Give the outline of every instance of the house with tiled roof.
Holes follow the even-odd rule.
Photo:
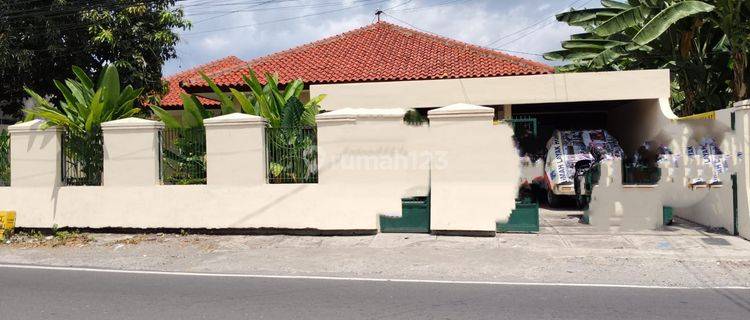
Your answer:
[[[300,77],[308,84],[352,83],[382,81],[398,81],[488,77],[545,74],[555,72],[552,67],[532,61],[450,39],[402,27],[386,22],[379,22],[361,28],[284,51],[251,60],[244,64],[216,70],[207,74],[221,87],[241,87],[245,85],[241,75],[248,75],[250,67],[258,74],[266,72],[277,73],[282,85]],[[206,83],[200,76],[192,76],[181,84],[190,92],[205,92],[208,88]]]
[[[283,51],[241,62],[235,59],[218,61],[195,69],[202,69],[221,88],[228,92],[232,88],[245,92],[250,91],[242,79],[251,69],[258,74],[268,72],[277,74],[281,85],[300,78],[306,82],[302,98],[323,94],[327,95],[320,105],[323,111],[334,111],[342,109],[415,109],[425,116],[429,110],[459,103],[465,103],[490,107],[495,110],[495,118],[526,123],[545,140],[557,128],[609,128],[612,132],[625,134],[631,130],[621,125],[621,119],[646,117],[662,108],[664,97],[669,97],[669,72],[665,70],[649,70],[584,73],[556,73],[553,67],[509,54],[385,22],[381,21],[363,27]],[[180,73],[179,90],[210,100],[215,97],[205,81],[194,70]],[[646,108],[633,113],[635,106]],[[644,118],[633,123],[648,123]],[[634,137],[633,144],[642,139]]]
[[[555,70],[547,65],[489,49],[384,22],[377,22],[348,32],[241,63],[232,57],[213,62],[181,73],[171,77],[170,86],[177,86],[164,101],[171,103],[169,107],[178,107],[180,102],[178,92],[186,92],[194,94],[209,102],[208,107],[217,106],[208,84],[198,75],[197,70],[203,70],[219,87],[227,90],[233,88],[243,91],[249,90],[242,79],[242,75],[249,75],[249,68],[259,74],[268,72],[277,74],[282,85],[299,78],[305,81],[307,90],[302,98],[309,96],[309,90],[317,85],[330,84],[350,84],[380,82],[397,82],[448,79],[458,79],[551,74]],[[414,107],[439,107],[439,105],[415,105]],[[337,106],[328,106],[326,110],[335,110]]]

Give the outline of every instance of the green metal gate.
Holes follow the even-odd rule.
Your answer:
[[[401,217],[396,217],[380,216],[380,231],[384,233],[430,233],[430,196],[425,197],[402,198],[402,213]]]
[[[514,210],[513,208],[507,223],[496,223],[496,229],[499,232],[518,232],[531,233],[539,231],[539,208],[538,203],[532,201],[528,198],[524,198],[523,200],[516,200],[516,205]]]
[[[519,115],[515,115],[510,119],[503,120],[510,123],[513,128],[514,133],[517,137],[522,136],[526,133],[528,133],[535,137],[537,136],[538,132],[538,124],[537,119],[530,116]]]

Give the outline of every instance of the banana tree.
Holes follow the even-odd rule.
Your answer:
[[[114,65],[109,65],[101,72],[96,84],[80,67],[71,67],[76,79],[67,79],[62,82],[54,79],[54,84],[60,93],[59,103],[52,103],[29,88],[23,88],[34,100],[37,106],[23,111],[29,116],[44,120],[43,127],[57,126],[65,128],[63,151],[66,161],[66,172],[70,174],[66,181],[70,184],[96,185],[100,183],[103,166],[103,152],[101,142],[100,123],[130,117],[140,112],[139,108],[135,107],[136,100],[140,97],[143,89],[135,89],[129,85],[122,88],[117,69]]]
[[[732,63],[730,66],[732,70],[732,89],[734,101],[740,101],[748,98],[748,86],[745,80],[748,72],[748,68],[747,53],[750,48],[750,1],[744,0],[714,0],[716,8],[713,15],[709,19],[723,31],[727,44],[731,53]]]
[[[723,75],[714,73],[719,69],[718,64],[724,59],[715,51],[721,51],[722,46],[714,28],[704,26],[707,16],[713,12],[714,7],[711,2],[671,0],[664,1],[642,0],[631,0],[627,2],[602,0],[602,8],[575,10],[557,15],[558,21],[583,28],[585,32],[573,35],[571,39],[562,43],[563,50],[546,53],[545,59],[566,61],[570,64],[558,68],[561,72],[669,68],[673,72],[673,102],[683,114],[693,113],[695,105],[725,105],[728,101],[721,89]],[[700,79],[713,81],[701,84],[695,80]]]
[[[586,33],[574,35],[571,40],[567,40],[562,43],[563,50],[546,53],[545,58],[549,60],[568,60],[581,67],[595,70],[609,67],[616,60],[640,53],[648,53],[654,49],[648,44],[657,39],[680,20],[693,15],[712,11],[715,7],[702,1],[657,1],[643,0],[626,3],[609,0],[602,0],[603,8],[576,10],[556,15],[558,21],[564,22],[572,26],[583,27]]]

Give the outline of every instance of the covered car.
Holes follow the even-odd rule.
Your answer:
[[[581,130],[555,131],[547,144],[547,152],[544,169],[544,184],[550,205],[555,205],[558,196],[576,196],[574,183],[577,163],[585,161],[592,163],[596,160],[605,160],[622,157],[623,151],[616,139],[605,130],[600,129],[596,130]],[[592,150],[597,153],[597,157],[592,154]]]

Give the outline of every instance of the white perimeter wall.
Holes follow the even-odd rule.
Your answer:
[[[723,228],[732,233],[736,233],[750,239],[750,211],[748,207],[750,182],[748,175],[748,162],[744,160],[750,149],[750,109],[740,103],[734,108],[715,111],[715,119],[678,120],[671,111],[667,99],[636,101],[609,112],[609,130],[617,135],[626,151],[633,152],[643,141],[652,141],[655,146],[666,144],[677,156],[675,161],[661,163],[662,175],[657,185],[623,185],[620,160],[602,163],[602,175],[599,184],[593,189],[592,200],[587,214],[592,225],[605,229],[614,227],[620,230],[658,229],[662,224],[662,210],[664,206],[673,207],[675,215],[704,225]],[[728,159],[729,170],[719,175],[722,186],[691,186],[689,182],[697,177],[709,182],[714,172],[713,167],[705,163],[699,154],[688,158],[686,150],[689,145],[697,146],[703,138],[714,138]],[[737,198],[738,229],[734,228],[734,206],[731,174],[737,174]],[[732,112],[735,118],[735,130],[731,124]]]
[[[265,178],[264,119],[237,113],[206,120],[208,185],[169,186],[160,184],[158,177],[158,132],[163,127],[161,123],[138,119],[117,120],[103,125],[105,154],[103,186],[61,186],[60,132],[54,129],[41,130],[39,120],[11,126],[12,168],[12,186],[0,188],[0,210],[17,210],[17,227],[57,227],[195,228],[280,228],[334,230],[378,230],[378,214],[400,215],[402,197],[433,194],[433,230],[494,231],[496,221],[506,220],[514,201],[519,169],[517,156],[512,148],[511,131],[506,125],[492,125],[491,109],[465,105],[463,110],[442,116],[435,126],[414,127],[403,124],[403,109],[365,110],[349,109],[318,115],[319,184],[267,184]]]

